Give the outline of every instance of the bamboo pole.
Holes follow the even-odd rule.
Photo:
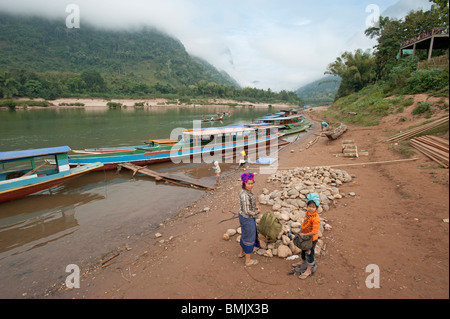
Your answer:
[[[395,135],[385,140],[387,142],[400,141],[405,140],[409,138],[419,134],[427,131],[433,128],[437,127],[446,123],[448,123],[449,119],[449,117],[447,116],[443,118],[422,126],[411,129]]]
[[[419,158],[414,158],[410,159],[391,160],[383,161],[372,162],[358,163],[351,163],[327,165],[315,166],[314,166],[310,168],[330,167],[337,167],[354,166],[363,165],[382,164],[397,163],[401,162],[414,161],[418,159]],[[278,170],[289,170],[299,168],[299,167],[290,167],[285,168],[278,168]]]

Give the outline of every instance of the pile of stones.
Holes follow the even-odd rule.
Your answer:
[[[313,168],[306,167],[289,170],[280,170],[268,177],[267,182],[274,185],[274,191],[264,188],[258,198],[259,205],[262,205],[262,212],[264,213],[264,206],[269,206],[282,224],[282,229],[278,236],[276,241],[269,241],[261,237],[261,248],[255,251],[258,254],[270,257],[277,256],[281,258],[286,258],[293,255],[297,255],[301,253],[300,249],[294,245],[293,241],[294,235],[301,230],[301,226],[306,210],[306,197],[309,193],[316,192],[320,197],[321,203],[318,209],[319,215],[330,210],[330,205],[334,203],[338,200],[346,196],[355,196],[354,193],[345,194],[340,192],[339,188],[342,184],[351,182],[354,177],[343,170],[335,169],[328,167],[315,167]],[[319,239],[315,248],[315,253],[317,257],[326,249],[326,245],[323,240],[323,232],[331,230],[332,226],[328,224],[325,217],[320,216],[321,223],[319,233]],[[236,234],[240,235],[241,231],[239,227],[238,229],[228,229],[223,238],[227,240]],[[240,241],[240,236],[237,236],[236,241]],[[255,221],[259,224],[259,218]]]

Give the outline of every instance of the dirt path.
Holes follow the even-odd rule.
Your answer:
[[[239,246],[234,235],[230,241],[223,240],[222,235],[229,228],[238,228],[238,219],[231,219],[238,210],[239,179],[240,171],[222,179],[221,186],[217,191],[206,193],[204,197],[181,212],[178,218],[163,225],[153,233],[145,235],[102,267],[84,271],[79,289],[54,289],[48,292],[47,298],[79,298],[228,299],[353,298],[387,299],[408,298],[449,298],[449,224],[442,221],[449,218],[448,172],[418,152],[415,161],[373,165],[345,166],[341,168],[356,176],[351,183],[344,184],[339,188],[341,193],[355,192],[355,197],[346,196],[321,214],[333,228],[324,232],[325,252],[317,259],[318,267],[316,275],[305,280],[299,280],[297,276],[287,276],[292,262],[276,257],[254,256],[261,261],[258,266],[246,268],[242,259],[238,259]],[[331,141],[322,136],[312,147],[306,149],[306,144],[319,134],[320,122],[314,124],[314,130],[305,137],[286,147],[279,154],[280,167],[297,167],[360,163],[401,159],[387,144],[378,142],[387,136],[387,130],[392,129],[392,123],[387,121],[376,127],[367,128],[351,127],[339,140]],[[342,139],[353,139],[360,150],[366,150],[370,155],[348,160],[340,156]],[[366,279],[373,271],[366,272],[367,265],[376,265],[380,271],[380,288],[367,288]],[[254,193],[258,196],[265,187],[272,191],[276,185],[266,182],[267,176],[257,175]],[[418,118],[395,126],[400,130],[425,120]],[[320,121],[320,114],[311,112],[309,116]],[[270,206],[263,206],[262,212],[269,210]],[[161,233],[162,237],[156,239],[155,232]],[[259,169],[249,169],[257,174]]]

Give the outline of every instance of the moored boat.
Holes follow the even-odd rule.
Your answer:
[[[67,154],[72,150],[67,146],[56,147],[28,150],[0,152],[0,164],[4,172],[0,173],[0,202],[8,201],[26,196],[41,191],[68,181],[91,171],[101,168],[104,164],[97,162],[93,162],[88,165],[75,168],[70,168]],[[55,166],[50,168],[44,167],[51,161],[55,162]]]
[[[176,144],[179,140],[163,139],[155,139],[153,140],[149,140],[146,145],[132,146],[113,147],[109,148],[92,148],[81,150],[72,150],[73,153],[78,154],[99,154],[110,153],[125,152],[134,151],[137,149],[142,149],[147,150],[151,148],[169,146]]]
[[[241,151],[250,148],[277,142],[279,135],[277,126],[258,126],[233,126],[212,128],[184,129],[182,132],[182,138],[178,143],[169,145],[146,148],[137,148],[131,151],[126,151],[109,153],[91,154],[77,154],[69,156],[69,164],[72,166],[83,165],[95,162],[100,162],[104,164],[103,169],[107,170],[117,168],[119,164],[128,162],[139,166],[168,161],[176,162],[194,157],[202,157],[211,156],[211,153],[216,156],[224,156],[235,155],[237,151]]]
[[[292,124],[288,124],[284,126],[284,130],[282,132],[284,136],[298,133],[302,132],[308,129],[312,124],[308,121],[301,121],[303,122]]]

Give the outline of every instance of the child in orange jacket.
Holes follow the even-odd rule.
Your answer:
[[[307,197],[307,210],[305,214],[304,220],[302,224],[302,228],[299,234],[303,236],[311,236],[313,245],[309,251],[302,251],[302,260],[297,265],[299,266],[306,262],[308,263],[307,269],[298,277],[301,279],[305,279],[312,275],[312,269],[315,265],[315,247],[318,240],[318,236],[320,225],[320,218],[317,210],[320,204],[320,197],[315,193],[310,193]]]

